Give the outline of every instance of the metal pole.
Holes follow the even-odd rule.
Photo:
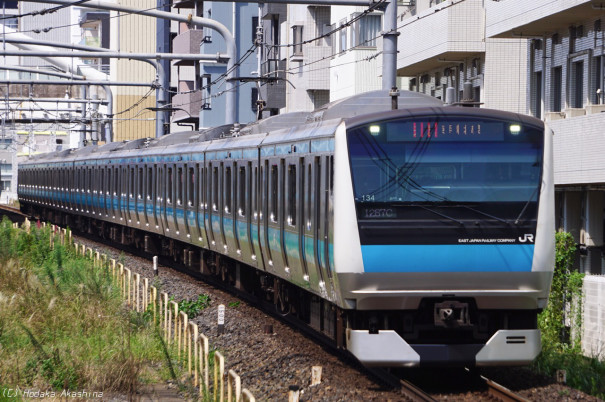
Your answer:
[[[80,125],[80,129],[81,133],[78,148],[83,147],[86,142],[86,122],[87,112],[86,114],[87,104],[86,100],[87,96],[87,85],[81,85],[81,97],[83,101],[81,104],[81,116],[82,122]]]
[[[396,57],[397,53],[397,37],[399,34],[397,31],[397,0],[390,0],[386,5],[384,13],[383,54],[383,65],[382,72],[383,76],[382,81],[382,90],[390,90],[397,86],[396,79],[397,61]]]
[[[156,82],[146,83],[107,81],[76,80],[39,80],[41,81],[33,80],[0,80],[0,84],[17,84],[40,85],[65,85],[72,86],[70,85],[105,86],[116,86],[139,87],[153,87],[158,85]],[[95,103],[108,103],[96,99]],[[66,100],[56,100],[62,102],[66,102]],[[27,97],[22,99],[27,100]]]

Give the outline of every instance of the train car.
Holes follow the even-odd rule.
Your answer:
[[[19,197],[22,207],[31,214],[155,254],[163,255],[274,304],[278,312],[296,317],[369,366],[517,365],[530,363],[540,351],[540,333],[537,327],[537,313],[546,306],[554,264],[554,190],[552,160],[552,132],[539,120],[527,116],[477,108],[444,106],[439,100],[418,93],[400,92],[395,111],[387,91],[375,91],[335,102],[313,112],[275,116],[240,128],[226,125],[196,133],[190,132],[37,156],[19,166]]]

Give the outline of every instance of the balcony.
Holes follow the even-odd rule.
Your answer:
[[[481,0],[468,0],[453,4],[447,1],[401,21],[399,31],[397,68],[399,76],[414,76],[441,67],[448,62],[452,63],[480,55],[485,52],[484,31],[484,11]]]
[[[172,122],[197,121],[200,110],[202,106],[203,91],[196,91],[187,93],[177,94],[172,97],[172,106],[175,110],[172,116]],[[179,89],[184,92],[188,91],[193,89],[193,81],[181,81],[179,84]]]
[[[492,0],[486,2],[486,36],[497,38],[528,36],[542,36],[568,27],[578,21],[591,19],[601,10],[605,7],[605,1],[585,0],[507,0],[497,2]]]
[[[173,53],[188,54],[200,54],[200,46],[204,38],[204,30],[188,30],[176,36],[173,41]],[[181,65],[193,65],[195,61],[189,60],[185,60],[175,63]]]

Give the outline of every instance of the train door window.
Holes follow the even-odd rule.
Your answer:
[[[307,170],[307,186],[306,193],[307,201],[305,204],[305,214],[307,221],[307,230],[310,230],[312,226],[311,208],[312,204],[312,193],[313,195],[312,186],[312,164],[309,162]]]
[[[177,169],[176,190],[176,201],[177,205],[181,205],[183,199],[182,195],[183,189],[183,169],[184,168],[180,167]]]
[[[171,167],[167,169],[167,178],[166,197],[166,201],[170,204],[172,199],[173,185],[173,168]]]
[[[136,168],[132,167],[130,169],[129,183],[129,187],[128,191],[130,198],[134,198],[136,192],[135,187],[135,169]]]
[[[102,167],[100,170],[99,175],[100,175],[99,184],[99,193],[103,195],[103,191],[105,183],[105,168]]]
[[[151,167],[147,167],[146,187],[145,192],[146,199],[149,200],[153,199],[153,176],[154,178],[153,172],[153,168]]]
[[[329,207],[329,203],[332,190],[332,180],[333,168],[332,164],[333,160],[333,156],[326,157],[325,182],[325,190],[330,190],[322,192],[322,194],[325,194],[324,216],[326,217],[324,221],[324,237],[328,240],[329,226],[329,221],[328,217]],[[330,265],[329,252],[329,240],[324,243],[325,260],[326,268],[329,277],[331,278],[332,274]]]
[[[195,205],[195,173],[197,169],[192,167],[189,167],[188,181],[187,190],[187,206],[191,206]]]
[[[251,201],[251,211],[252,215],[256,218],[258,211],[258,198],[259,194],[258,189],[258,166],[254,166],[253,176],[251,182],[251,191],[250,193],[252,198]]]
[[[198,165],[199,167],[199,178],[198,182],[199,186],[198,196],[199,198],[198,203],[199,201],[199,205],[203,210],[204,206],[204,183],[206,179],[206,168],[202,166]]]
[[[137,198],[142,200],[143,196],[144,176],[144,171],[143,167],[139,167],[138,170],[138,181]]]
[[[218,168],[217,166],[213,166],[212,175],[212,185],[211,187],[213,191],[212,192],[212,208],[214,211],[218,211],[218,199],[219,189],[218,191],[219,177]]]
[[[232,188],[232,169],[229,165],[225,169],[224,192],[225,190],[225,205],[224,209],[226,213],[231,214]]]
[[[270,192],[269,196],[270,198],[269,202],[270,207],[269,216],[272,222],[278,222],[278,214],[277,216],[278,208],[278,187],[279,173],[277,164],[271,164],[270,183]]]
[[[239,216],[243,217],[246,216],[246,194],[249,193],[249,186],[246,179],[246,166],[239,166],[238,177],[238,192],[237,201],[238,205],[237,208]]]
[[[291,226],[296,226],[297,222],[297,170],[295,164],[289,164],[287,172],[287,214],[287,223]]]

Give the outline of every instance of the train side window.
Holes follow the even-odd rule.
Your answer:
[[[249,187],[247,183],[246,176],[246,166],[239,166],[238,182],[237,184],[239,193],[237,197],[238,208],[238,214],[242,217],[246,216],[246,194],[249,193]]]
[[[105,168],[101,168],[99,173],[100,177],[99,182],[99,193],[102,194],[103,194],[104,185],[105,175]]]
[[[142,200],[143,196],[144,175],[144,171],[143,167],[139,167],[138,170],[138,181],[137,198]]]
[[[213,191],[212,192],[212,207],[213,211],[218,211],[218,196],[219,192],[218,188],[219,180],[218,172],[218,168],[217,166],[213,166],[212,175],[213,175],[212,180],[212,185],[211,187]]]
[[[199,173],[200,171],[199,188],[199,200],[200,208],[204,209],[204,183],[206,180],[206,169],[204,166],[200,166]]]
[[[153,168],[151,167],[147,167],[146,187],[145,191],[145,195],[147,200],[151,200],[153,197]]]
[[[271,209],[269,214],[271,221],[275,223],[278,222],[278,218],[277,214],[278,208],[278,183],[279,175],[278,166],[275,164],[271,165],[270,182],[270,203]]]
[[[176,195],[177,205],[181,205],[182,204],[183,196],[183,168],[179,167],[177,170],[176,191]]]
[[[232,191],[232,169],[229,165],[225,169],[225,181],[224,185],[225,197],[225,205],[224,209],[227,214],[231,214]]]
[[[134,198],[136,193],[135,184],[135,169],[136,168],[132,167],[130,169],[130,176],[129,187],[128,191],[130,198]]]
[[[297,222],[297,207],[296,209],[297,191],[296,185],[297,179],[297,172],[296,165],[292,164],[289,164],[287,174],[287,212],[288,216],[287,221],[290,226],[296,226]]]
[[[254,166],[253,176],[251,182],[251,189],[250,193],[251,199],[251,210],[252,215],[253,215],[255,219],[257,214],[258,208],[258,188],[257,190],[258,182],[258,166]]]
[[[170,167],[167,170],[167,179],[166,198],[166,202],[171,203],[172,198],[173,186],[173,169],[174,168]]]
[[[189,175],[187,189],[187,206],[191,206],[195,205],[195,201],[194,197],[195,193],[195,175],[196,169],[192,167],[189,167]]]

